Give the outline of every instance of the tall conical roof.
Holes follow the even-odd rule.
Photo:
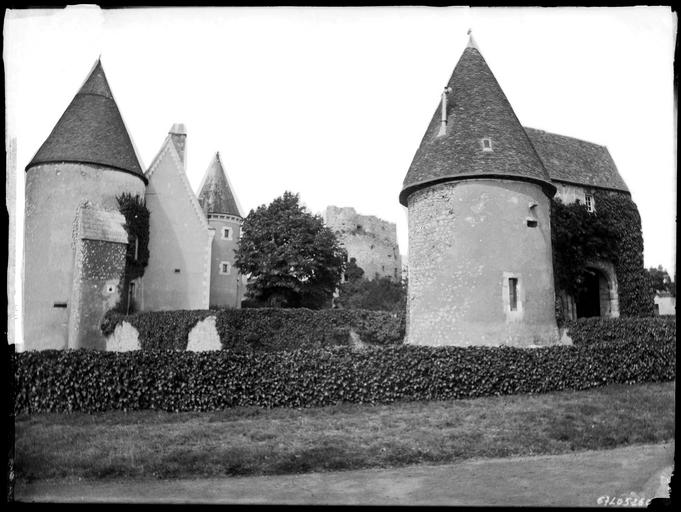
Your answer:
[[[26,170],[38,164],[64,162],[95,164],[113,168],[125,172],[137,175],[147,183],[132,142],[111,91],[100,61],[98,60],[87,79],[59,120],[46,140],[26,168]]]
[[[198,199],[204,209],[209,213],[215,213],[232,215],[241,217],[240,211],[221,162],[219,154],[217,152],[205,173],[200,189]]]
[[[555,191],[548,174],[501,88],[475,44],[471,39],[456,66],[448,83],[449,90],[446,102],[446,132],[440,135],[441,121],[441,104],[437,107],[405,178],[399,198],[401,204],[407,206],[407,198],[413,191],[439,182],[482,177],[518,179],[539,182],[551,196]],[[486,137],[491,141],[491,151],[483,151],[483,141]]]

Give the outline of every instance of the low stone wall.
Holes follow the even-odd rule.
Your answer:
[[[216,350],[221,350],[222,346],[217,332],[215,316],[210,316],[202,321],[198,322],[188,335],[188,342],[186,350],[197,352]],[[117,326],[112,334],[106,338],[106,350],[120,352],[137,350],[141,349],[138,330],[128,322],[123,321]]]
[[[198,352],[216,350],[221,350],[222,347],[216,326],[216,316],[210,316],[196,324],[190,332],[188,336],[188,344],[186,350]]]
[[[129,323],[124,321],[117,325],[113,333],[106,338],[106,350],[111,351],[122,352],[127,351],[140,350],[139,334],[137,329]]]

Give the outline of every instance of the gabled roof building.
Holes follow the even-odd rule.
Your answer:
[[[174,124],[146,173],[108,83],[102,64],[98,59],[75,96],[26,168],[25,238],[24,251],[24,349],[107,348],[100,326],[105,313],[115,307],[124,310],[206,309],[210,306],[239,307],[243,289],[238,273],[230,268],[230,279],[214,280],[212,274],[220,275],[213,250],[216,226],[195,195],[186,176],[186,130],[183,124]],[[137,243],[127,234],[125,217],[119,212],[118,199],[124,193],[144,200],[150,213],[149,260],[142,277],[131,278],[126,267],[130,247]],[[211,184],[212,204],[229,217],[231,248],[238,240],[241,220],[235,195],[222,171]]]
[[[595,207],[592,190],[599,189],[630,195],[606,147],[585,141],[523,127],[496,79],[471,36],[448,82],[405,177],[398,201],[408,208],[409,246],[407,342],[415,344],[438,345],[493,345],[538,346],[560,343],[555,316],[555,296],[552,257],[550,211],[553,197],[569,202],[581,201],[591,209]],[[572,298],[565,316],[618,316],[617,282],[611,262],[592,262],[594,274],[598,276],[591,286],[590,299]]]

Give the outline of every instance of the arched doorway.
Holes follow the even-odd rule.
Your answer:
[[[605,279],[599,271],[595,269],[587,269],[584,285],[584,289],[578,294],[576,302],[577,318],[601,316],[601,287]]]
[[[587,267],[583,291],[576,297],[576,315],[578,318],[599,316],[604,317],[619,317],[619,312],[617,282],[613,266],[611,263],[603,262],[593,262]]]

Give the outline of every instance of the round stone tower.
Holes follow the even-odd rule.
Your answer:
[[[235,254],[240,236],[241,225],[243,220],[232,188],[222,165],[219,153],[216,153],[207,170],[200,186],[198,199],[206,215],[210,228],[216,230],[212,241],[211,260],[210,297],[209,302],[211,307],[239,308],[244,295],[245,287],[242,276],[234,265]]]
[[[46,140],[26,168],[25,234],[24,257],[24,345],[26,349],[61,349],[70,347],[68,330],[69,318],[73,311],[71,300],[74,282],[74,239],[78,224],[77,212],[83,204],[101,210],[118,211],[116,196],[124,192],[143,197],[146,181],[133,145],[110,89],[100,61],[98,61],[82,86]],[[109,286],[110,293],[118,292]]]
[[[555,191],[548,174],[508,101],[475,44],[471,39],[454,70],[406,176],[399,199],[408,208],[409,244],[407,343],[426,345],[511,345],[516,346],[547,345],[559,342],[554,309],[554,288],[550,224],[550,200]]]

